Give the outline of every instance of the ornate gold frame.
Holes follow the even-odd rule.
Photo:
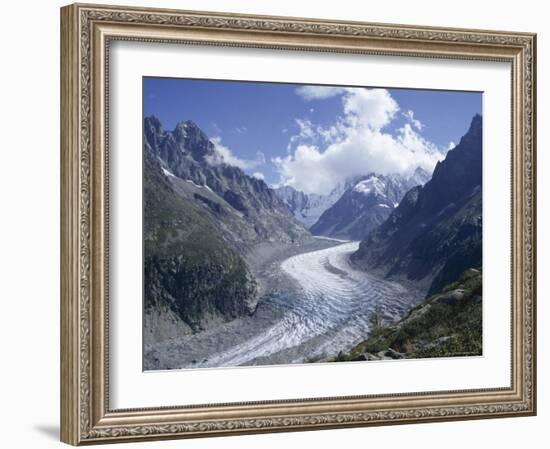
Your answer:
[[[527,33],[440,28],[187,11],[165,10],[75,4],[61,9],[61,425],[61,441],[77,444],[299,430],[527,415],[536,414],[535,316],[536,272],[536,162],[535,157],[536,35]],[[108,398],[108,331],[107,141],[108,131],[106,82],[109,42],[116,39],[165,42],[204,43],[223,46],[252,47],[426,57],[508,61],[512,67],[512,272],[512,375],[511,388],[339,398],[308,398],[295,400],[133,410],[110,410]]]

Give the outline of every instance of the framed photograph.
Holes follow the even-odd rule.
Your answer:
[[[428,27],[76,4],[61,9],[61,388],[61,441],[72,444],[99,443],[531,415],[536,413],[536,345],[535,338],[536,214],[535,157],[536,35],[527,33]]]

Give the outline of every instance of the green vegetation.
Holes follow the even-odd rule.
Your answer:
[[[462,274],[457,281],[449,284],[422,304],[414,308],[399,322],[389,325],[381,324],[375,312],[371,320],[372,328],[368,339],[358,344],[348,353],[340,353],[333,361],[346,361],[369,360],[385,358],[424,358],[481,355],[482,351],[482,276],[480,270],[469,269]]]
[[[250,312],[256,292],[256,285],[249,273],[245,262],[235,249],[225,242],[219,229],[201,206],[174,191],[168,179],[162,175],[159,164],[149,152],[145,150],[144,189],[144,301],[146,310],[160,306],[167,306],[176,313],[178,317],[196,331],[202,329],[209,319],[231,319]]]

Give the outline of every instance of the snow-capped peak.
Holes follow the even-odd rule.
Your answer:
[[[355,191],[366,195],[373,194],[380,195],[384,195],[384,190],[385,186],[384,182],[375,176],[371,177],[361,181],[356,184],[353,189]]]

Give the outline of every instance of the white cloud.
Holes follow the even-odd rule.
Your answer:
[[[293,140],[302,139],[314,139],[316,136],[316,131],[314,126],[310,119],[296,119],[296,123],[298,126],[300,131],[298,135],[292,137],[296,138]]]
[[[281,177],[281,184],[289,185],[308,193],[328,194],[338,183],[352,176],[374,172],[382,174],[398,173],[407,174],[419,166],[431,172],[435,165],[443,156],[436,146],[424,138],[408,123],[391,134],[383,130],[395,117],[400,108],[386,89],[349,88],[341,91],[344,115],[336,119],[334,124],[327,127],[316,126],[310,120],[297,120],[300,132],[291,138],[288,156],[273,159]],[[327,98],[317,95],[316,99]]]
[[[408,110],[402,113],[402,114],[408,121],[411,124],[418,130],[420,131],[423,129],[424,125],[420,120],[414,118],[414,113],[412,110]]]
[[[247,132],[248,130],[246,126],[239,126],[235,128],[235,132],[237,132],[239,134],[243,134]]]
[[[339,87],[325,86],[313,86],[307,85],[305,86],[301,86],[296,89],[296,92],[299,96],[308,101],[313,100],[325,99],[339,95],[343,94],[346,90],[346,88]]]
[[[241,159],[234,155],[232,151],[226,146],[222,144],[221,137],[217,136],[209,139],[214,145],[216,155],[207,157],[208,162],[213,165],[218,165],[223,163],[243,169],[250,169],[256,167],[265,163],[265,157],[263,153],[259,152],[257,153],[258,157],[256,160],[249,160]]]
[[[344,111],[348,120],[353,127],[368,128],[372,130],[380,130],[391,122],[399,108],[397,102],[393,99],[388,91],[384,89],[374,89],[357,88],[353,89],[348,89],[347,95],[343,98],[344,107]]]
[[[251,176],[257,179],[261,180],[265,180],[265,175],[263,173],[259,172],[254,172]]]
[[[446,149],[446,151],[450,151],[452,149],[456,146],[455,142],[451,141],[450,141]]]
[[[372,89],[352,87],[310,86],[301,86],[296,89],[296,93],[307,101],[327,99],[336,96],[343,96],[344,112],[349,120],[363,120],[362,124],[374,128],[381,128],[387,125],[393,118],[395,114],[399,109],[398,103],[394,100],[386,89]]]
[[[307,119],[296,119],[295,121],[299,129],[298,133],[290,137],[287,147],[287,151],[291,151],[294,144],[306,142],[311,143],[332,143],[342,138],[345,134],[346,126],[344,122],[341,118],[337,118],[334,124],[325,128],[319,125],[314,125],[312,121],[306,118]]]

